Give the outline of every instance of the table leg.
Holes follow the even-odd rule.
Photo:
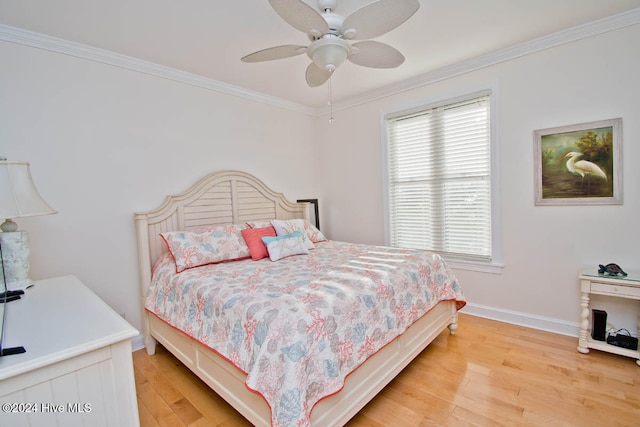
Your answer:
[[[589,315],[589,294],[586,292],[581,292],[581,317],[579,337],[579,344],[577,350],[582,353],[589,353],[588,342],[588,333],[589,323],[588,319]]]

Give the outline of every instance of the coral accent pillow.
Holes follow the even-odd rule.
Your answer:
[[[276,232],[274,227],[269,225],[268,227],[260,228],[251,228],[243,229],[241,233],[249,249],[252,260],[256,261],[269,256],[267,248],[262,239],[262,237],[276,237]]]
[[[182,231],[161,233],[160,235],[165,242],[175,262],[177,274],[187,269],[204,265],[250,258],[249,249],[241,233],[247,227],[243,225],[229,225],[213,227],[201,232],[190,232]]]
[[[271,261],[276,261],[286,257],[294,255],[306,254],[310,253],[304,241],[305,237],[302,233],[297,231],[290,234],[274,237],[263,237],[262,240],[266,245]]]

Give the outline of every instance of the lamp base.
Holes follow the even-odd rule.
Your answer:
[[[13,232],[4,232],[0,233],[0,241],[1,247],[0,258],[3,264],[5,281],[8,290],[17,290],[26,288],[33,285],[33,281],[28,278],[29,270],[29,253],[30,255],[28,233],[25,231],[15,231]]]
[[[18,226],[12,219],[7,218],[0,226],[0,230],[4,232],[14,232],[17,230]]]

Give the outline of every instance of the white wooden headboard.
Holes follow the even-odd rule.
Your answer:
[[[140,283],[143,299],[151,279],[151,269],[157,259],[168,249],[159,234],[163,232],[172,231],[195,230],[209,226],[227,224],[242,224],[248,221],[301,218],[309,220],[309,203],[292,203],[285,199],[283,195],[270,189],[261,181],[252,175],[238,171],[221,171],[207,175],[183,193],[167,197],[160,207],[150,211],[135,213]]]

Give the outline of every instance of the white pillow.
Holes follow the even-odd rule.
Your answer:
[[[316,246],[309,238],[305,232],[304,221],[303,219],[281,220],[275,219],[271,221],[272,226],[275,228],[277,236],[283,236],[288,235],[295,232],[299,232],[307,249],[312,249]]]
[[[267,248],[271,261],[276,261],[283,258],[294,255],[307,254],[309,252],[304,242],[304,238],[302,233],[296,231],[290,234],[275,237],[265,236],[262,239]]]

